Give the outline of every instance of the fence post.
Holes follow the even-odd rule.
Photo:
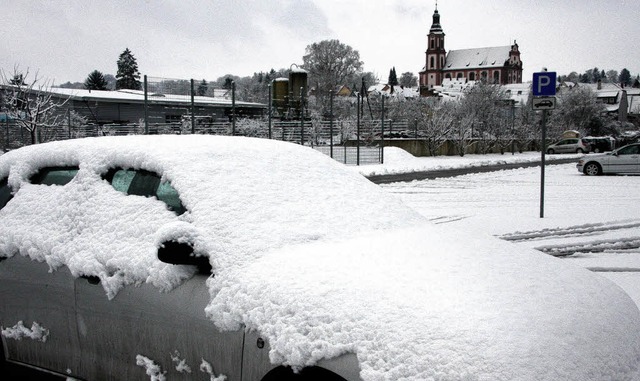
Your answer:
[[[300,86],[300,110],[301,130],[301,145],[304,145],[304,93],[303,95],[304,88]]]
[[[359,93],[357,96],[357,115],[356,136],[357,140],[356,145],[356,165],[360,166],[360,124],[361,102],[361,96]]]
[[[71,128],[72,130],[71,116],[71,112],[70,108],[67,108],[67,113],[68,119],[67,117],[68,127],[68,138],[71,139],[72,137]]]
[[[271,141],[272,137],[272,91],[273,87],[272,85],[275,80],[271,80],[273,81],[268,85],[269,98],[268,109],[268,137]]]
[[[384,120],[385,116],[384,99],[384,94],[381,94],[381,137],[380,158],[381,164],[384,164]]]
[[[330,89],[330,157],[333,158],[333,121],[334,117],[333,112],[333,101],[334,91]]]
[[[236,122],[235,116],[236,112],[235,107],[235,94],[236,88],[235,81],[232,81],[232,136],[235,136],[235,132]]]
[[[6,133],[5,149],[8,149],[9,147],[10,142],[9,123],[9,118],[8,113],[9,112],[5,113],[5,117]]]
[[[148,122],[148,82],[147,75],[144,75],[144,82],[143,80],[144,86],[144,133],[147,134],[149,133]]]
[[[193,77],[190,81],[190,85],[191,97],[190,95],[191,103],[191,134],[195,134],[195,98],[194,100],[195,94],[194,84],[194,80]]]

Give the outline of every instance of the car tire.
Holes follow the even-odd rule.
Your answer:
[[[600,175],[602,174],[602,170],[601,166],[597,163],[593,162],[590,162],[585,165],[583,171],[585,175],[592,176]]]
[[[291,368],[280,366],[269,372],[261,381],[346,381],[345,379],[334,373],[325,369],[316,366],[305,368],[299,373],[294,373]]]
[[[581,148],[578,148],[576,151],[577,154],[583,154],[584,152],[585,151]]]
[[[556,152],[552,149],[548,149],[547,152],[547,154],[553,154]]]

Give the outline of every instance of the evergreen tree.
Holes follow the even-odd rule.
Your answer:
[[[396,73],[395,68],[394,66],[390,71],[388,79],[388,84],[390,87],[390,93],[393,94],[394,92],[394,86],[396,86],[399,84]]]
[[[136,59],[128,48],[119,56],[117,64],[118,68],[116,78],[116,89],[128,89],[139,90],[141,89],[140,76]]]
[[[97,70],[93,70],[88,76],[84,83],[84,88],[88,90],[108,90],[108,84],[103,74]]]
[[[400,83],[398,81],[396,71],[394,66],[390,71],[388,80],[388,84],[391,86],[396,86]]]
[[[591,72],[591,81],[592,83],[596,83],[599,81],[601,81],[600,71],[596,66]]]
[[[625,68],[621,70],[619,78],[619,82],[627,86],[631,84],[631,75],[628,69]]]
[[[204,78],[198,86],[196,94],[199,96],[205,96],[207,92],[208,88],[208,84],[206,80]]]

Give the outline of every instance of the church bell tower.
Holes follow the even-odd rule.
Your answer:
[[[437,1],[436,6],[433,16],[432,24],[427,38],[426,63],[424,69],[420,74],[420,83],[421,89],[428,91],[433,88],[433,86],[441,85],[443,78],[443,70],[446,58],[445,41],[445,34],[440,23],[440,16],[437,7]]]

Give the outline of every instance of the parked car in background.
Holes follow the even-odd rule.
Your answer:
[[[582,139],[589,144],[590,148],[590,152],[599,153],[611,151],[615,148],[615,139],[611,137],[586,137]]]
[[[0,156],[0,313],[2,360],[85,381],[120,380],[314,381],[535,380],[589,381],[634,379],[640,369],[640,312],[631,298],[609,280],[535,250],[522,248],[497,238],[435,224],[353,170],[308,147],[265,139],[203,135],[147,135],[80,139],[37,144],[11,151]]]
[[[605,174],[640,174],[640,143],[634,143],[615,150],[609,153],[590,156],[580,159],[577,164],[577,170],[589,176]]]
[[[590,152],[590,143],[583,138],[566,138],[559,141],[548,146],[546,150],[547,154],[566,153],[586,153]]]

